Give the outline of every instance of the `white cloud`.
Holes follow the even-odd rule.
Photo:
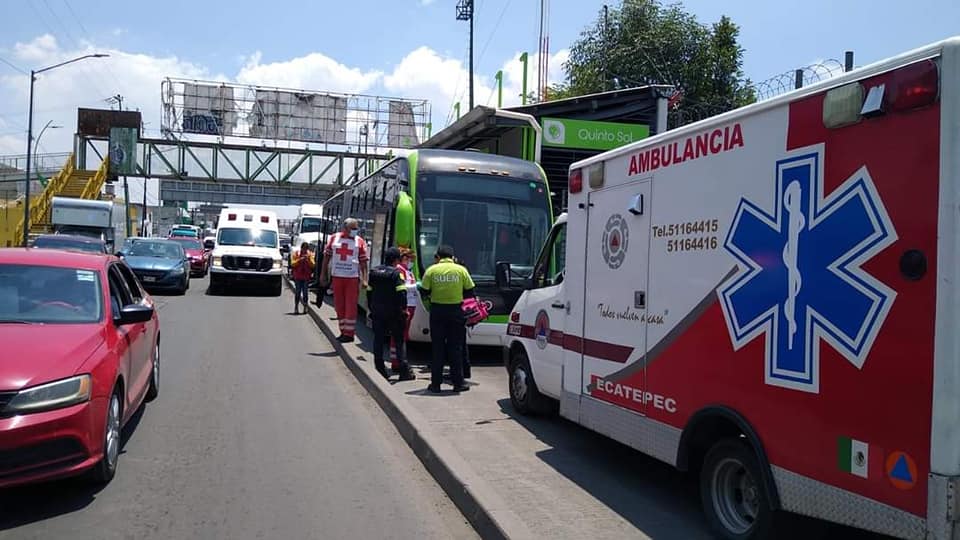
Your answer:
[[[80,55],[101,52],[110,54],[109,58],[85,60],[44,74],[36,82],[34,125],[39,130],[49,119],[65,128],[47,131],[43,138],[41,151],[60,152],[72,149],[72,134],[76,131],[76,107],[106,108],[105,98],[118,93],[124,96],[125,108],[141,110],[149,137],[158,137],[161,120],[160,84],[165,77],[231,81],[247,84],[338,92],[383,95],[429,100],[432,110],[432,132],[436,133],[445,127],[455,101],[461,102],[461,115],[468,109],[467,69],[463,61],[422,46],[410,52],[397,64],[385,72],[370,68],[346,65],[319,52],[288,59],[264,63],[261,52],[257,52],[234,59],[239,66],[234,74],[214,73],[206,66],[173,56],[160,57],[84,44],[78,49],[62,48],[51,35],[42,35],[30,41],[16,44],[11,48],[18,64],[25,66],[49,66]],[[24,153],[25,145],[24,134],[11,134],[27,125],[28,77],[12,72],[0,77],[0,154]],[[504,75],[504,106],[519,105],[522,67],[517,53],[502,64]],[[475,105],[496,105],[496,84],[492,74],[474,77]],[[561,49],[550,57],[550,83],[563,79],[562,65],[570,53]],[[535,92],[538,56],[531,54],[528,66],[528,91]],[[351,124],[364,121],[359,117],[350,117]],[[371,133],[372,141],[380,134]]]
[[[299,89],[320,89],[333,92],[354,93],[366,92],[377,83],[382,74],[378,71],[365,71],[358,68],[352,68],[338,62],[331,58],[320,53],[314,53],[284,61],[261,64],[262,54],[258,51],[249,57],[237,76],[236,81],[244,84],[248,84]]]
[[[224,75],[212,74],[205,67],[174,57],[158,57],[87,45],[81,49],[62,49],[51,36],[45,35],[28,42],[15,44],[14,49],[17,58],[22,65],[47,66],[94,52],[110,54],[107,58],[88,59],[38,75],[35,85],[34,108],[34,126],[37,130],[50,120],[64,128],[56,130],[48,130],[41,141],[41,151],[66,151],[72,148],[72,135],[76,130],[76,108],[81,107],[106,108],[105,98],[117,94],[124,96],[124,109],[140,109],[148,130],[159,131],[161,114],[160,84],[164,77],[179,77],[195,79],[224,79]],[[29,78],[21,75],[0,76],[0,116],[17,127],[26,126],[29,95]],[[22,153],[26,150],[23,136],[11,140],[0,137],[0,154]]]

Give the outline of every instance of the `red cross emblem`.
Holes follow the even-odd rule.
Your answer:
[[[348,247],[348,243],[345,242],[340,245],[340,247],[335,250],[334,249],[335,253],[339,255],[341,261],[345,261],[355,252]]]

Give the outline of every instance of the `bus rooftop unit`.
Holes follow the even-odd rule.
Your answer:
[[[960,159],[960,37],[856,70],[783,96],[736,110],[573,164],[569,176],[569,210],[554,226],[533,271],[532,288],[522,294],[510,318],[507,347],[511,402],[522,413],[559,409],[560,415],[679,468],[698,472],[706,521],[721,538],[775,538],[776,511],[793,512],[904,538],[952,539],[959,538],[960,410]]]

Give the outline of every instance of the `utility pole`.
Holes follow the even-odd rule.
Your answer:
[[[473,0],[459,0],[456,9],[456,16],[457,20],[465,20],[469,22],[469,110],[472,110],[474,106],[474,78],[473,45],[474,23],[474,5]]]
[[[129,193],[128,178],[124,174],[123,179],[124,201],[125,223],[126,238],[132,236],[132,223],[130,218],[129,205]],[[116,102],[118,105],[118,111],[123,111],[122,106],[123,96],[117,94],[107,99],[107,101],[111,103]]]

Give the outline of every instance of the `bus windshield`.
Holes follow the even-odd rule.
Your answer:
[[[300,233],[323,233],[322,226],[322,218],[316,217],[304,217],[301,221]]]
[[[425,173],[418,177],[416,191],[418,211],[418,258],[425,267],[432,263],[436,248],[442,244],[450,245],[476,281],[494,281],[496,262],[507,261],[518,274],[527,275],[531,272],[537,254],[549,231],[550,225],[549,203],[544,183],[474,174],[437,174]]]

